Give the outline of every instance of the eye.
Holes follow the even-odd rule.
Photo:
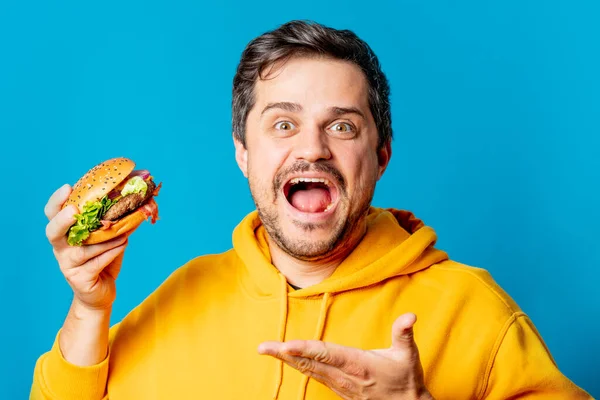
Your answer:
[[[331,130],[338,133],[347,133],[352,132],[354,131],[354,127],[350,124],[345,122],[338,122],[340,123],[336,123],[330,127]]]
[[[295,128],[295,125],[288,121],[282,121],[275,124],[275,129],[287,131],[292,130]]]

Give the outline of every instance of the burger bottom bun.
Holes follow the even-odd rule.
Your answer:
[[[113,224],[107,229],[103,229],[101,228],[95,231],[91,232],[88,238],[81,243],[84,245],[90,245],[105,242],[125,233],[134,231],[142,223],[149,217],[139,209],[124,217]]]

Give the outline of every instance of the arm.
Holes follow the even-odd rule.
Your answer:
[[[589,400],[593,398],[572,382],[560,372],[542,339],[530,319],[523,313],[519,312],[514,314],[498,338],[496,349],[490,360],[486,376],[487,384],[478,398],[489,400],[514,398],[532,400],[542,399],[547,400]]]
[[[66,184],[52,195],[45,209],[45,213],[50,221],[46,228],[46,234],[62,272],[73,291],[73,302],[60,332],[51,350],[39,358],[36,364],[30,398],[37,400],[47,399],[60,400],[99,400],[105,396],[108,372],[109,336],[109,327],[112,305],[116,296],[115,281],[120,270],[124,251],[127,244],[127,235],[123,235],[109,241],[89,246],[69,246],[66,239],[66,233],[75,220],[73,216],[77,210],[72,206],[62,208],[71,190]]]
[[[66,319],[63,327],[59,333],[51,350],[40,357],[35,366],[33,383],[30,395],[30,400],[36,400],[105,399],[109,360],[109,346],[118,328],[118,324],[108,330],[109,314],[89,314],[84,310],[78,310],[78,306],[73,304]]]
[[[91,310],[82,305],[75,299],[72,304],[59,336],[59,346],[62,354],[67,361],[75,365],[82,366],[89,366],[97,364],[106,358],[108,351],[108,343],[111,308]]]

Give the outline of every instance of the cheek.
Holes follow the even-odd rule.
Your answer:
[[[347,151],[341,155],[340,160],[342,171],[347,180],[348,190],[355,193],[352,195],[358,197],[369,194],[367,189],[375,184],[379,170],[379,165],[377,155],[372,151]]]
[[[251,151],[249,147],[248,160],[248,171],[249,179],[258,185],[262,186],[267,185],[271,186],[275,176],[285,161],[286,157],[286,152],[273,146],[268,147],[264,145],[253,147]]]

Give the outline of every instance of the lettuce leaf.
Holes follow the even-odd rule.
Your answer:
[[[141,193],[143,197],[146,195],[147,187],[147,183],[139,176],[135,176],[129,179],[124,187],[121,192],[121,196],[125,196],[129,194],[136,193]]]
[[[82,242],[88,238],[91,232],[96,230],[102,226],[101,219],[106,213],[111,206],[115,203],[117,199],[111,200],[106,196],[98,201],[90,201],[85,204],[81,213],[73,215],[76,220],[75,225],[72,225],[68,232],[68,236],[67,240],[69,245],[74,246],[79,246]]]

